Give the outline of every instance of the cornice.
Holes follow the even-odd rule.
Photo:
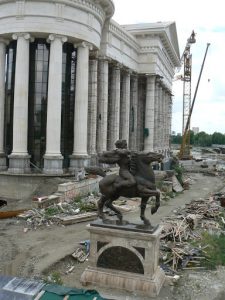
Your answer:
[[[109,25],[109,32],[110,32],[117,36],[120,40],[122,40],[128,44],[129,45],[131,45],[134,50],[139,53],[140,49],[140,48],[135,38],[129,33],[125,30],[121,28],[119,24],[117,25],[118,24],[114,21],[111,21]]]
[[[92,0],[94,1],[88,0],[51,0],[53,1],[45,0],[0,0],[0,5],[2,4],[6,4],[13,3],[18,6],[17,7],[17,11],[16,16],[20,18],[21,12],[21,6],[25,7],[26,6],[26,2],[43,2],[49,3],[54,5],[55,4],[62,6],[70,6],[78,8],[80,8],[83,10],[94,14],[95,16],[100,22],[102,24],[104,23],[105,19],[110,17],[113,15],[115,8],[113,2],[110,0]],[[22,17],[25,17],[26,15],[25,9],[23,9]]]

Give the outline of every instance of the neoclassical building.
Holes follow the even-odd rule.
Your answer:
[[[37,167],[47,174],[62,174],[67,170],[75,171],[84,166],[95,162],[97,153],[114,148],[115,141],[120,138],[127,140],[130,149],[137,150],[156,151],[168,156],[172,111],[172,80],[175,68],[180,66],[180,62],[176,26],[174,22],[162,22],[121,26],[111,19],[115,8],[112,0],[0,0],[0,170],[7,170],[12,173],[25,173]]]

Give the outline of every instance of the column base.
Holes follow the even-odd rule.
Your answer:
[[[90,154],[90,166],[96,166],[98,162],[98,158],[97,154]]]
[[[6,159],[6,155],[4,153],[0,153],[0,171],[3,171],[7,169]]]
[[[30,155],[25,155],[11,154],[8,156],[9,160],[9,165],[8,172],[11,173],[20,173],[18,174],[30,173]]]
[[[64,159],[62,155],[57,156],[49,155],[44,155],[44,164],[43,173],[51,175],[62,175],[63,173],[63,159]]]
[[[86,167],[90,165],[90,156],[86,155],[71,155],[70,158],[70,164],[69,171],[75,174],[75,176],[77,176],[79,172],[83,170]]]

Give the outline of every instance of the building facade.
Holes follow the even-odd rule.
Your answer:
[[[126,139],[131,150],[156,151],[168,156],[172,111],[172,80],[175,68],[180,65],[176,26],[174,22],[129,25],[121,26],[112,20],[115,7],[111,0],[0,0],[0,170],[7,170],[12,173],[26,173],[37,167],[47,174],[62,174],[67,170],[73,171],[95,162],[98,153],[114,148],[115,141],[120,138]]]

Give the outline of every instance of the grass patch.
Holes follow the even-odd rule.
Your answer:
[[[82,201],[82,197],[80,196],[76,196],[73,201],[73,203],[80,203]]]
[[[53,206],[51,207],[49,207],[45,209],[45,215],[49,217],[53,216],[59,213],[59,209],[57,207]]]
[[[183,186],[183,175],[185,170],[183,166],[181,165],[175,165],[174,168],[175,174],[180,184]]]
[[[72,205],[75,209],[79,208],[80,210],[80,212],[88,212],[97,210],[96,205],[93,203],[84,201],[81,196],[79,196],[75,198],[74,199],[72,203]]]
[[[53,272],[46,277],[45,276],[44,280],[46,283],[51,283],[61,285],[63,284],[63,281],[62,281],[60,273],[55,271],[56,272]]]
[[[204,266],[209,269],[214,269],[219,265],[225,266],[225,235],[223,234],[218,235],[212,234],[207,233],[209,232],[204,232],[202,235],[202,239],[200,242],[201,247],[203,250],[206,258],[207,259],[202,262],[203,266]]]

